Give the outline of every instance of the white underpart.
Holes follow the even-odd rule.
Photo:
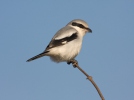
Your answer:
[[[68,61],[75,58],[79,53],[81,48],[82,39],[77,40],[77,39],[74,41],[68,42],[67,44],[57,47],[51,49],[51,54],[53,55],[50,55],[51,60],[55,62],[59,62]]]

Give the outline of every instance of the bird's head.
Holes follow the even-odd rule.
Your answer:
[[[74,19],[76,20],[73,20],[66,25],[69,26],[70,26],[76,29],[76,30],[84,35],[86,35],[84,34],[88,32],[92,33],[92,31],[89,27],[87,23],[83,20],[79,19]]]

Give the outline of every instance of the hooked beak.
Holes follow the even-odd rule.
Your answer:
[[[90,28],[86,28],[88,32],[92,33],[92,30]]]

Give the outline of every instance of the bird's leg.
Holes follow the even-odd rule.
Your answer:
[[[74,59],[71,60],[66,63],[69,64],[73,63],[72,64],[75,69],[77,64],[78,66],[78,61]]]

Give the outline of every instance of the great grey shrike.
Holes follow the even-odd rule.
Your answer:
[[[92,30],[91,30],[86,22],[80,19],[75,19],[70,22],[64,27],[59,30],[54,36],[46,48],[43,52],[27,60],[27,62],[31,61],[44,56],[49,56],[51,60],[58,63],[59,62],[67,62],[69,64],[79,53],[81,49],[83,37],[87,32],[92,32]]]

